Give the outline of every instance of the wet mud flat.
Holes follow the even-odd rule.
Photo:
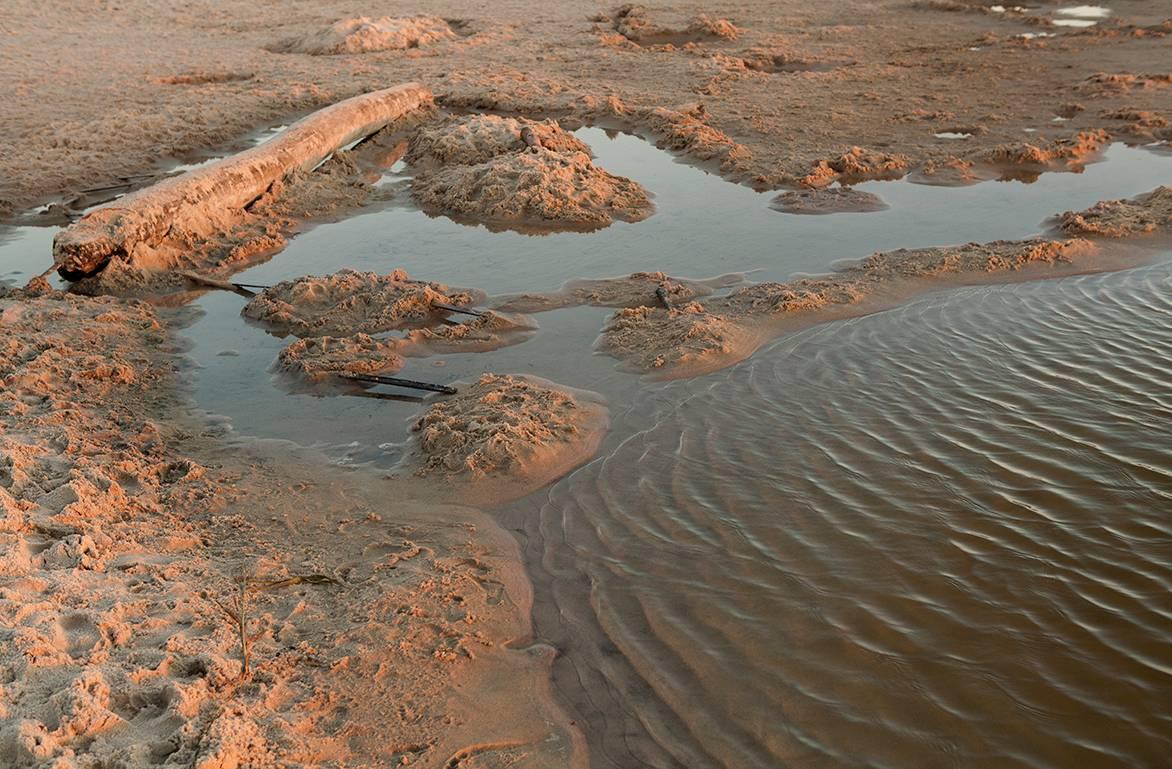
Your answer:
[[[778,699],[780,693],[811,691],[813,670],[834,689],[846,676],[876,676],[871,655],[897,653],[861,632],[833,637],[824,660],[784,624],[793,612],[818,613],[819,599],[798,589],[781,611],[752,587],[775,584],[779,526],[761,516],[794,485],[752,441],[720,438],[805,406],[822,415],[814,392],[771,391],[750,372],[774,365],[778,349],[812,338],[809,360],[822,377],[851,365],[814,366],[839,355],[836,336],[932,301],[790,335],[732,368],[675,384],[653,383],[617,369],[612,358],[591,354],[599,331],[616,311],[732,295],[746,282],[788,281],[826,272],[879,250],[1031,236],[1047,228],[1047,216],[1155,188],[1168,174],[1160,156],[1116,144],[1081,174],[1044,175],[1032,185],[991,183],[947,191],[898,181],[858,185],[890,204],[886,211],[805,218],[770,210],[768,197],[681,164],[632,136],[584,128],[573,135],[594,150],[590,163],[633,180],[650,193],[654,214],[587,233],[483,228],[421,211],[412,198],[413,175],[398,162],[374,184],[387,193],[357,216],[303,231],[277,257],[232,276],[251,285],[320,293],[338,269],[367,270],[365,283],[403,287],[422,275],[444,303],[530,313],[525,338],[514,344],[464,352],[458,347],[403,358],[396,373],[466,388],[526,389],[524,381],[497,381],[492,372],[509,371],[600,394],[612,411],[609,433],[593,435],[580,456],[532,483],[539,487],[593,456],[591,463],[523,501],[494,511],[520,537],[536,587],[534,637],[561,650],[553,676],[564,706],[578,718],[597,765],[696,763],[771,766],[788,759],[844,766],[887,738],[894,757],[924,748],[916,739],[892,741],[870,710],[858,717],[870,731],[842,737],[834,718],[799,698]],[[442,414],[443,399],[425,401],[399,392],[334,385],[321,390],[292,385],[279,365],[298,344],[303,373],[308,351],[341,351],[320,342],[339,330],[287,315],[296,302],[241,316],[245,297],[214,291],[173,316],[186,324],[193,394],[201,409],[226,417],[239,438],[277,438],[321,449],[335,465],[358,465],[397,474],[416,445],[412,431],[430,431],[438,468],[476,467],[491,456],[510,462],[511,453],[450,453],[449,424],[464,434],[479,417]],[[853,461],[833,456],[834,444],[861,427],[828,419],[822,433],[794,431],[786,449],[825,459],[799,473],[806,484],[826,474],[858,475]],[[744,537],[763,547],[743,554],[746,573],[729,582],[657,569],[696,560],[706,547]],[[825,518],[850,537],[849,513],[858,505],[881,517],[883,489],[843,492],[827,485],[831,501],[799,505],[792,515]],[[788,572],[818,595],[819,579],[846,586],[821,556]],[[579,527],[610,514],[649,534],[618,548],[622,534],[603,525],[592,534]],[[950,736],[957,727],[945,719],[925,741],[950,741],[979,753],[988,735]],[[737,617],[718,633],[699,605],[736,607]],[[868,343],[888,346],[896,372],[904,333],[879,330]],[[809,665],[800,671],[776,658],[778,637]],[[925,439],[928,421],[920,415],[903,425],[912,444]],[[818,704],[840,697],[842,707],[880,697],[870,693],[813,696]],[[386,328],[370,328],[369,349],[388,359]],[[748,375],[748,390],[730,395],[731,411],[710,400]],[[971,291],[1016,293],[1022,287],[941,291],[965,307]],[[685,638],[698,639],[710,669],[685,654]],[[615,712],[633,714],[621,720],[594,705],[619,692]],[[755,698],[742,682],[755,676],[774,684]],[[645,470],[649,484],[626,471],[601,481],[617,464]],[[567,402],[541,389],[535,397],[557,412]],[[694,456],[704,456],[709,472],[674,467]],[[1139,712],[1127,720],[1145,738],[1152,729]],[[920,670],[921,656],[900,646],[904,665]],[[24,230],[12,234],[8,249],[42,235]],[[1155,266],[1142,274],[1141,285],[1165,279]],[[535,423],[516,432],[527,440],[541,432]],[[941,459],[932,478],[948,478],[948,461]],[[688,551],[665,560],[663,554],[682,542]],[[727,563],[727,552],[712,552],[711,564]],[[1069,224],[1086,227],[1107,212]],[[1157,261],[1163,252],[1154,244],[1145,256]],[[585,511],[579,520],[562,516],[572,508]],[[872,467],[863,475],[886,478],[886,471]],[[988,702],[972,704],[974,714],[986,713]],[[958,688],[973,685],[961,670]],[[634,287],[633,299],[613,289]],[[931,412],[943,425],[950,414]]]

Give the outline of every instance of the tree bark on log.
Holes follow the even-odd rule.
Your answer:
[[[410,83],[344,100],[305,117],[265,144],[126,195],[108,206],[93,211],[59,233],[54,240],[53,251],[56,270],[68,281],[99,273],[113,258],[128,258],[138,244],[153,245],[165,238],[173,226],[201,220],[221,221],[255,201],[277,181],[297,171],[310,171],[341,147],[372,134],[415,110],[432,106],[432,92],[419,83]]]

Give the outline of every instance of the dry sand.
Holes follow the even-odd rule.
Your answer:
[[[508,650],[504,644],[527,633],[529,590],[519,570],[515,543],[475,510],[417,502],[394,504],[375,482],[273,449],[226,444],[206,427],[186,420],[175,384],[173,344],[148,306],[119,300],[6,292],[0,299],[0,321],[5,329],[0,360],[0,540],[0,765],[7,767],[229,767],[453,765],[473,756],[483,765],[558,766],[581,764],[575,735],[548,700],[548,650]],[[245,672],[238,622],[243,617],[250,666]],[[235,602],[244,590],[246,611]]]
[[[0,149],[0,211],[13,215],[39,203],[156,170],[161,159],[222,146],[247,132],[355,94],[410,80],[425,82],[445,105],[592,121],[633,128],[696,160],[711,160],[733,178],[769,188],[799,183],[826,159],[842,158],[853,146],[906,159],[913,172],[928,161],[980,157],[996,146],[1023,141],[1022,128],[1038,129],[1028,140],[1038,146],[1099,127],[1124,136],[1132,121],[1109,115],[1149,113],[1148,124],[1169,119],[1169,13],[1157,3],[1127,0],[1112,3],[1113,16],[1086,30],[1051,27],[1052,3],[1039,5],[1029,14],[989,14],[982,3],[849,2],[826,4],[740,0],[715,4],[686,0],[632,14],[614,6],[588,10],[574,3],[543,4],[506,0],[483,10],[448,0],[427,6],[457,34],[399,50],[320,56],[269,51],[280,40],[310,39],[359,14],[414,19],[418,8],[368,9],[335,0],[289,6],[222,0],[191,10],[140,0],[77,6],[10,0],[0,8],[0,88],[5,94],[5,143]],[[657,29],[687,30],[701,17],[735,26],[735,36],[721,32],[676,45],[638,44],[622,33],[640,37],[638,19]],[[978,131],[963,143],[934,136],[960,127]],[[1146,129],[1154,140],[1165,141],[1169,128],[1152,124]],[[1021,38],[1043,31],[1054,37]]]
[[[653,208],[647,191],[630,179],[613,175],[593,164],[588,147],[552,121],[539,122],[486,115],[472,115],[444,120],[420,130],[412,140],[407,158],[418,169],[411,188],[416,201],[428,212],[486,224],[495,229],[503,227],[558,229],[593,229],[607,226],[616,220],[637,221],[649,216]]]

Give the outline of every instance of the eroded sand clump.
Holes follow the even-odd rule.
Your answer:
[[[616,220],[639,221],[650,215],[653,207],[646,190],[636,182],[610,173],[594,165],[588,155],[582,152],[562,153],[538,146],[523,151],[494,157],[485,163],[445,167],[417,176],[411,189],[422,207],[433,212],[453,214],[482,222],[539,226],[604,227]]]
[[[584,305],[603,307],[624,307],[657,306],[685,304],[697,298],[709,295],[714,289],[742,283],[745,277],[740,274],[729,274],[703,280],[672,277],[662,272],[636,272],[624,277],[570,281],[557,291],[542,293],[528,293],[498,297],[493,301],[498,308],[521,312],[538,312]]]
[[[650,12],[642,5],[624,5],[614,11],[610,18],[616,31],[629,41],[642,45],[676,45],[707,40],[733,40],[740,34],[740,30],[726,19],[709,17],[705,14],[700,14],[689,19],[665,12]]]
[[[671,376],[689,376],[722,368],[745,358],[776,330],[781,319],[800,313],[861,305],[869,300],[882,301],[882,297],[920,289],[930,280],[948,276],[981,275],[1019,271],[1031,266],[1064,263],[1096,252],[1094,244],[1079,238],[1068,240],[995,241],[990,243],[877,252],[860,263],[827,276],[792,281],[755,284],[722,296],[672,309],[641,307],[619,311],[605,325],[597,348],[637,370]]]
[[[596,403],[580,401],[575,395],[548,382],[518,376],[485,374],[474,384],[461,388],[459,394],[435,403],[413,425],[419,449],[417,475],[463,476],[472,479],[500,476],[518,477],[540,475],[548,464],[562,462],[566,453],[580,455],[593,450],[601,407]]]
[[[698,160],[709,161],[719,161],[721,170],[726,173],[743,171],[749,164],[753,156],[746,147],[735,141],[722,131],[709,124],[709,117],[703,105],[695,105],[676,110],[656,108],[639,111],[634,117],[658,137],[657,146],[676,152],[684,153]]]
[[[780,194],[771,201],[770,208],[790,214],[821,215],[840,213],[876,212],[888,209],[887,205],[878,195],[849,187],[835,187],[793,191]]]
[[[1110,138],[1106,131],[1097,130],[1081,132],[1070,138],[1056,140],[1045,146],[1039,146],[1025,142],[1016,142],[1000,145],[986,152],[981,158],[992,165],[1020,167],[1028,169],[1045,170],[1060,166],[1068,168],[1076,168],[1082,165],[1087,158],[1101,150],[1108,142]]]
[[[590,153],[589,147],[552,120],[538,121],[485,114],[457,117],[450,117],[435,124],[422,127],[411,139],[405,159],[413,165],[420,167],[433,167],[447,164],[462,165],[474,165],[486,162],[498,156],[522,151],[528,146],[522,137],[522,131],[527,128],[544,148],[561,153]]]
[[[346,269],[325,277],[308,276],[277,284],[254,297],[242,311],[245,316],[268,324],[280,331],[298,336],[343,336],[358,333],[377,333],[403,327],[436,316],[435,302],[458,306],[474,304],[484,297],[479,292],[462,289],[452,289],[442,284],[413,280],[401,269],[387,275]]]
[[[846,183],[873,180],[887,180],[899,178],[906,174],[909,164],[907,156],[874,151],[855,146],[839,157],[819,160],[808,174],[799,181],[803,184],[810,187],[824,187],[836,181]]]
[[[522,342],[529,338],[536,330],[534,325],[521,316],[486,311],[482,314],[457,323],[449,322],[409,331],[405,337],[408,343],[404,350],[405,354],[414,355],[437,353],[479,352],[490,351]]]
[[[362,17],[343,19],[324,29],[282,41],[272,46],[270,50],[281,53],[298,53],[314,55],[336,55],[419,48],[441,41],[453,39],[457,36],[445,20],[434,16],[402,17],[383,16],[377,19]]]
[[[1120,238],[1149,233],[1159,230],[1172,229],[1172,187],[1162,186],[1150,192],[1129,200],[1100,201],[1090,208],[1079,212],[1067,211],[1059,216],[1059,227],[1069,235],[1094,235],[1113,238]]]
[[[346,337],[320,336],[296,340],[278,353],[277,367],[281,371],[298,375],[312,382],[319,381],[340,374],[391,374],[401,369],[404,363],[401,353],[403,342],[397,339],[387,340],[377,339],[364,333]]]
[[[715,368],[721,368],[745,357],[755,348],[753,332],[746,325],[724,315],[712,312],[698,302],[690,303],[670,309],[658,309],[646,306],[622,309],[613,315],[604,328],[596,349],[618,358],[633,370],[649,372],[658,370],[685,371],[694,375]]]

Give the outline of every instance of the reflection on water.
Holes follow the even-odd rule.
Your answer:
[[[785,338],[728,372],[647,392],[616,416],[617,441],[605,456],[549,490],[535,525],[531,509],[514,512],[514,524],[531,528],[530,556],[540,588],[536,630],[563,648],[556,679],[593,741],[596,765],[770,767],[945,766],[1052,767],[1165,766],[1172,747],[1172,443],[1172,264],[1119,273],[945,292],[882,314],[827,325]]]

